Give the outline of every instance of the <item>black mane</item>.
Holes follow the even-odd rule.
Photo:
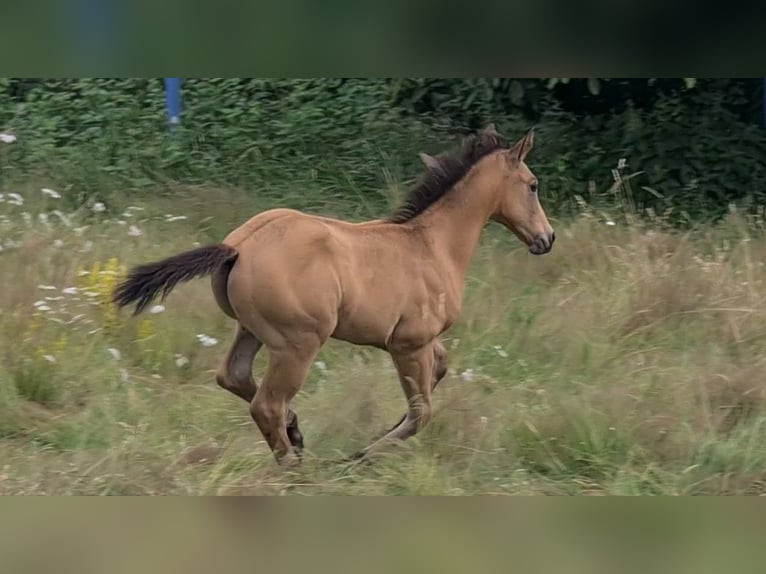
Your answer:
[[[436,156],[439,167],[429,167],[410,191],[404,201],[386,220],[392,223],[404,223],[413,219],[422,213],[441,198],[461,180],[479,160],[496,151],[509,148],[506,138],[493,131],[482,131],[477,134],[468,136],[458,150],[443,153]]]

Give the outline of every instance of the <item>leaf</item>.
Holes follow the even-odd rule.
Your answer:
[[[523,103],[524,93],[524,88],[521,82],[517,80],[515,80],[511,83],[509,95],[511,100],[513,104],[519,106]]]

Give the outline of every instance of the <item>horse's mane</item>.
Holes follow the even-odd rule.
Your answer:
[[[484,157],[501,149],[508,149],[508,143],[505,138],[493,130],[484,130],[477,134],[473,134],[464,139],[461,146],[456,150],[442,153],[435,158],[438,165],[429,167],[410,191],[403,202],[386,220],[392,223],[404,223],[411,220],[419,215],[444,196]]]

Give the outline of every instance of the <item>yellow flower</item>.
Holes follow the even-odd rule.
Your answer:
[[[137,331],[137,339],[142,342],[151,338],[156,334],[156,330],[153,322],[149,319],[144,319],[139,325]]]
[[[102,266],[101,262],[97,261],[88,269],[81,268],[78,272],[77,282],[79,287],[87,293],[91,293],[99,307],[102,324],[107,331],[116,328],[119,323],[118,311],[112,300],[113,291],[117,285],[127,273],[126,267],[120,264],[118,258],[112,257]]]

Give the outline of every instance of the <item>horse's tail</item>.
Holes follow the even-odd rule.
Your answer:
[[[238,252],[232,247],[222,244],[204,246],[169,257],[163,260],[138,266],[132,269],[127,276],[116,288],[113,294],[113,301],[120,308],[136,302],[135,316],[146,308],[158,294],[163,300],[177,284],[214,273],[226,264],[232,265],[238,257]]]

